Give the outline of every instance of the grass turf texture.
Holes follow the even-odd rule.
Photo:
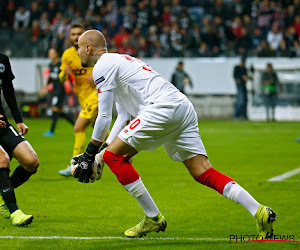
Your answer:
[[[30,129],[26,137],[39,155],[40,165],[38,172],[28,182],[15,190],[19,206],[26,213],[34,215],[34,222],[27,227],[19,228],[12,225],[10,220],[5,220],[0,216],[0,249],[77,249],[138,248],[173,249],[201,248],[206,249],[256,248],[283,249],[300,247],[298,243],[270,242],[229,243],[229,235],[257,235],[255,220],[243,207],[228,200],[212,190],[195,182],[182,164],[170,160],[162,146],[153,152],[142,152],[135,157],[133,163],[150,193],[161,211],[167,219],[168,227],[165,233],[152,233],[140,240],[121,239],[125,230],[139,222],[143,218],[143,213],[137,202],[130,196],[118,182],[106,165],[102,179],[94,183],[82,184],[73,179],[58,175],[58,170],[65,168],[70,161],[74,137],[72,127],[63,120],[59,120],[55,136],[46,138],[41,135],[49,128],[50,120],[25,120]],[[299,188],[300,174],[279,182],[266,182],[269,178],[282,174],[290,170],[300,167],[300,145],[295,139],[300,136],[300,123],[264,123],[224,121],[199,121],[200,132],[211,162],[216,169],[230,176],[248,191],[260,202],[273,208],[277,212],[278,217],[274,227],[276,235],[294,235],[294,239],[300,239],[299,208]],[[1,236],[60,236],[83,237],[116,237],[97,239],[26,239],[18,238],[8,239]],[[195,240],[195,238],[213,238],[224,239],[215,241]],[[14,159],[11,164],[11,171],[18,165]],[[89,136],[92,130],[88,129]]]

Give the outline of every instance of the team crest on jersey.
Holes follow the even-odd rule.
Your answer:
[[[5,65],[1,63],[0,66],[0,71],[2,74],[5,70]]]
[[[101,77],[96,80],[95,81],[95,85],[97,85],[104,81],[105,79],[103,75],[102,77]]]

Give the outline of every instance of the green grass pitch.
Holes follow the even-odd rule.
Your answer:
[[[153,152],[142,152],[134,158],[133,164],[156,203],[168,221],[168,229],[163,233],[152,233],[141,239],[131,240],[123,237],[124,231],[139,222],[143,213],[137,202],[130,196],[118,182],[106,165],[102,179],[92,184],[82,184],[71,178],[66,178],[58,175],[58,170],[65,168],[70,161],[74,137],[72,127],[62,120],[58,121],[56,136],[47,138],[41,134],[49,129],[50,120],[25,120],[30,129],[26,137],[39,155],[40,165],[38,172],[26,183],[15,191],[19,206],[26,213],[34,215],[34,222],[27,227],[19,228],[12,225],[10,221],[0,217],[0,249],[106,249],[111,248],[128,249],[132,248],[163,249],[219,249],[246,248],[283,249],[298,248],[300,244],[285,242],[264,242],[230,243],[229,239],[230,235],[257,235],[255,220],[243,207],[228,200],[212,190],[194,181],[182,164],[170,160],[162,147]],[[274,225],[275,235],[294,235],[295,240],[300,240],[300,187],[300,173],[280,182],[266,182],[270,178],[300,167],[300,145],[295,139],[300,136],[300,123],[292,122],[267,123],[263,122],[205,121],[199,121],[200,133],[212,164],[218,170],[230,176],[250,193],[261,203],[272,207],[279,215]],[[100,237],[94,239],[62,238],[60,237]],[[14,159],[11,163],[11,171],[18,165]],[[48,238],[28,238],[30,237],[50,237]],[[88,129],[89,136],[92,130]],[[4,236],[13,236],[5,239]]]

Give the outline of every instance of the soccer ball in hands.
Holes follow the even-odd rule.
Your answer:
[[[103,150],[95,156],[95,160],[92,165],[93,174],[91,176],[89,182],[94,182],[95,180],[99,180],[102,176],[104,164],[103,156],[104,152],[104,150]],[[73,176],[75,171],[78,166],[77,162],[72,158],[71,162],[71,172]],[[83,155],[82,154],[75,156],[77,157],[81,155]]]

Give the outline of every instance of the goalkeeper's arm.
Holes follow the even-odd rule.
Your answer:
[[[98,153],[99,149],[103,142],[108,132],[111,123],[112,117],[113,99],[114,95],[113,90],[109,90],[98,94],[98,114],[93,131],[92,137],[83,155],[78,160],[78,164],[79,164],[74,173],[74,177],[77,178],[80,182],[84,182],[88,183],[91,176],[93,172],[92,169],[92,163],[94,162],[95,156]]]

